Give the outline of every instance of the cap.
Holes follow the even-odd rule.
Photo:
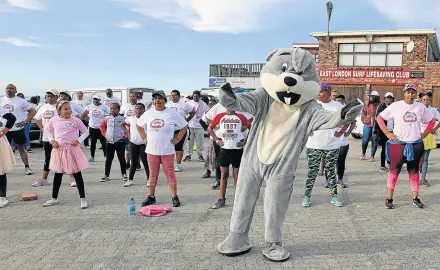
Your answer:
[[[64,94],[68,96],[69,97],[69,101],[72,99],[69,93],[65,91],[62,91],[58,94]]]
[[[404,87],[403,91],[406,91],[411,89],[416,91],[417,93],[417,89],[416,85],[412,84],[406,84]]]
[[[384,97],[385,98],[391,98],[389,97],[394,98],[394,96],[392,92],[387,92]]]
[[[58,95],[60,94],[58,90],[54,88],[51,88],[47,90],[46,93],[48,93],[52,94],[56,96],[60,96]]]
[[[379,91],[374,91],[376,90],[372,91],[371,92],[368,96],[378,96],[379,97],[380,96],[378,92]]]
[[[101,100],[101,97],[99,95],[95,94],[94,94],[92,98],[92,99],[96,99]]]
[[[326,83],[321,83],[321,90],[328,91],[326,92],[331,93],[332,90],[331,85],[330,85]]]
[[[159,96],[158,95],[164,98],[165,99],[167,99],[167,97],[164,91],[160,90],[158,91],[154,91],[152,95],[153,99],[155,96]]]

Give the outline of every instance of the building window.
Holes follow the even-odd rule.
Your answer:
[[[370,67],[397,67],[402,66],[403,50],[403,43],[356,43],[352,44],[339,44],[339,53],[338,58],[339,62],[339,66],[347,66]]]
[[[314,55],[315,59],[315,63],[318,63],[319,61],[319,54],[315,54],[317,55]]]

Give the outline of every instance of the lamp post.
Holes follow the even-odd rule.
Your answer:
[[[333,8],[333,6],[332,2],[328,1],[326,5],[327,9],[328,21],[328,25],[326,41],[326,46],[328,50],[330,47],[329,41],[330,35],[330,24],[331,16]]]

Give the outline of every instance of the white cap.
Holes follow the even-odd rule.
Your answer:
[[[59,91],[58,90],[54,88],[51,88],[47,90],[46,93],[50,93],[56,96],[59,96]]]
[[[93,95],[92,99],[97,99],[101,100],[101,97],[99,95],[95,94],[96,95]]]
[[[393,97],[394,99],[394,96],[392,92],[387,92],[384,96],[385,98],[389,97]]]
[[[373,91],[368,95],[371,96],[380,96],[378,92],[379,91]]]

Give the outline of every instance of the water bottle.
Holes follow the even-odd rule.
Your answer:
[[[135,203],[134,198],[131,198],[130,201],[129,207],[130,211],[130,215],[136,215],[136,207]]]

